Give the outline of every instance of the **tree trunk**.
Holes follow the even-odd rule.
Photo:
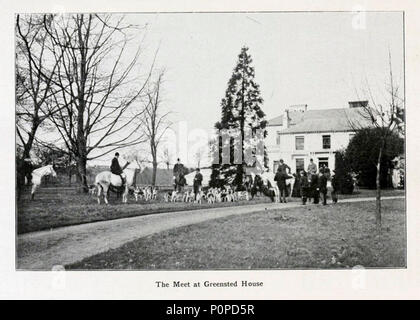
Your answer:
[[[71,165],[72,161],[71,155],[69,155],[68,162],[68,184],[70,188],[71,185],[72,169]]]
[[[378,229],[381,229],[381,189],[380,180],[381,174],[380,176],[381,164],[381,159],[383,150],[383,146],[381,146],[379,152],[377,164],[376,183],[376,188],[377,192],[376,197],[376,210],[375,214],[376,224]]]
[[[152,180],[152,185],[155,186],[156,184],[156,182],[157,168],[158,164],[157,161],[153,160],[153,165]]]
[[[245,110],[246,106],[245,95],[245,73],[243,69],[242,78],[242,91],[241,104],[240,123],[241,145],[240,144],[241,152],[241,162],[237,168],[237,177],[236,181],[238,186],[242,187],[243,183],[244,170],[243,166],[244,162],[244,141],[245,133],[244,135],[245,119]]]
[[[86,168],[87,160],[85,156],[79,156],[77,159],[77,165],[78,173],[77,178],[79,186],[79,191],[82,192],[86,193],[88,192],[87,179],[87,172]]]

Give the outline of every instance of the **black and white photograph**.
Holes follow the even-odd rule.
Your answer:
[[[407,265],[404,11],[345,11],[257,12],[100,12],[16,13],[14,17],[15,70],[16,271],[161,270],[232,270],[405,269]]]

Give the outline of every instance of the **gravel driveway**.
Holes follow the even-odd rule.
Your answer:
[[[288,204],[272,203],[257,204],[246,206],[226,207],[189,211],[172,212],[91,223],[60,228],[53,230],[28,233],[17,236],[17,251],[16,270],[51,270],[53,266],[71,264],[98,253],[106,251],[120,246],[127,242],[169,229],[199,223],[205,221],[233,215],[238,215],[267,210],[288,208],[300,206],[297,202],[286,203]],[[339,201],[342,203],[349,202],[372,201],[376,198],[353,198]],[[385,197],[382,199],[398,199],[405,197],[396,195],[395,197]]]

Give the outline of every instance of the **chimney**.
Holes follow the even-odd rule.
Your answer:
[[[290,119],[289,116],[289,109],[285,109],[285,111],[283,117],[283,127],[285,128],[289,128]]]
[[[366,107],[368,104],[368,100],[364,100],[362,101],[350,101],[348,102],[349,106],[349,108],[353,108]]]

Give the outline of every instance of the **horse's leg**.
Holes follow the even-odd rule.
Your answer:
[[[35,192],[38,186],[37,184],[33,184],[32,186],[31,193],[31,200],[35,200],[34,199]]]
[[[101,184],[98,183],[97,186],[97,198],[98,204],[100,204],[100,200],[102,188]]]
[[[128,194],[129,190],[127,184],[126,186],[122,196],[123,200],[123,203],[127,203],[128,199]]]
[[[107,206],[108,204],[108,197],[109,187],[110,186],[106,185],[104,187],[103,185],[104,200],[106,204]]]
[[[291,201],[293,190],[294,186],[294,182],[292,180],[290,183],[289,201]]]

